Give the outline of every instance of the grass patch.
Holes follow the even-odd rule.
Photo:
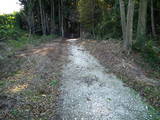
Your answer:
[[[58,83],[58,81],[56,80],[52,80],[49,85],[53,87],[55,87]]]
[[[15,116],[19,115],[20,113],[20,111],[16,109],[13,109],[11,112],[12,115]]]
[[[28,45],[37,45],[41,43],[48,42],[56,38],[58,36],[54,35],[44,36],[39,36],[33,35],[30,37],[29,37],[26,35],[23,36],[19,38],[17,39],[19,40],[9,40],[6,42],[8,45],[10,47],[16,50],[19,49],[21,49],[27,46]]]
[[[6,83],[6,81],[2,81],[4,80],[0,81],[0,88],[4,86]]]

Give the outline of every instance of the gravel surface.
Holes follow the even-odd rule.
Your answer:
[[[63,73],[61,83],[62,84],[60,88],[61,93],[59,99],[57,111],[56,120],[153,120],[154,113],[149,110],[150,106],[143,102],[140,96],[133,90],[127,87],[125,87],[121,80],[114,75],[108,72],[108,70],[101,66],[98,61],[92,56],[81,46],[76,45],[75,42],[71,42],[68,46],[69,56],[68,55],[69,62],[63,68]]]

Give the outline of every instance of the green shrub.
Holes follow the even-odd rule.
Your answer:
[[[155,40],[151,39],[143,41],[137,42],[133,45],[133,50],[135,50],[141,53],[144,58],[145,62],[149,63],[153,69],[160,72],[160,47],[157,45]],[[142,43],[140,42],[143,42],[143,46],[142,47]]]
[[[18,21],[16,17],[18,13],[14,13],[16,14],[4,15],[0,15],[0,39],[6,39],[4,40],[12,39],[16,40],[17,38],[21,36],[21,32],[22,32],[17,25],[18,23]]]

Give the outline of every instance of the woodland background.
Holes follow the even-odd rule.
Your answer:
[[[20,12],[8,15],[0,15],[0,41],[4,41],[13,44],[24,44],[28,37],[32,36],[51,35],[49,36],[58,35],[64,37],[77,37],[81,36],[83,38],[92,38],[100,40],[104,40],[110,38],[115,38],[118,40],[123,40],[124,46],[124,51],[128,51],[135,50],[142,53],[146,60],[152,64],[153,68],[160,69],[160,64],[159,66],[160,58],[160,50],[159,46],[160,42],[159,38],[160,34],[160,6],[160,2],[157,0],[129,0],[125,1],[121,0],[19,0],[23,8]],[[17,41],[21,41],[20,43]]]

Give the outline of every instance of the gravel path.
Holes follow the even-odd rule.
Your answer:
[[[58,104],[56,120],[152,120],[153,115],[150,114],[149,107],[146,103],[143,103],[141,97],[133,90],[127,87],[125,87],[123,83],[114,75],[109,73],[104,67],[100,65],[98,61],[92,56],[81,46],[81,47],[77,45],[73,42],[68,46],[69,54],[68,58],[70,62],[63,67],[63,74],[61,84],[62,84],[60,88],[61,93],[59,97],[59,102]]]

